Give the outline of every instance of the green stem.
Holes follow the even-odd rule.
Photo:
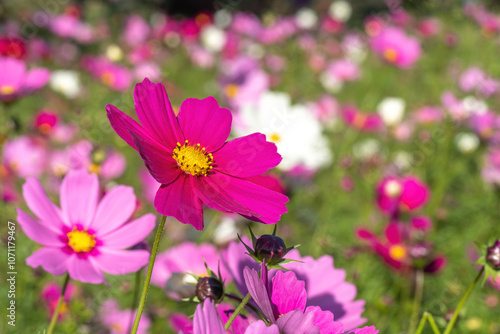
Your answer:
[[[434,334],[441,334],[435,322],[433,317],[430,313],[426,312],[424,312],[423,316],[420,322],[416,332],[415,334],[421,334],[424,328],[427,321],[428,320],[433,330]]]
[[[454,313],[443,334],[449,334],[451,331],[458,317],[460,311],[467,300],[469,296],[476,284],[478,282],[484,271],[484,265],[474,280],[469,286],[466,292],[460,301]]]
[[[67,272],[64,279],[64,281],[60,298],[59,297],[58,303],[54,312],[48,329],[47,334],[52,334],[53,332],[59,316],[60,309],[64,301],[64,296],[68,285],[69,279],[69,275]]]
[[[416,274],[415,288],[415,292],[413,308],[413,313],[411,319],[409,332],[410,334],[415,332],[416,324],[417,326],[418,316],[420,311],[420,307],[422,300],[423,294],[424,278],[424,274],[422,270],[417,270],[415,274]]]
[[[254,306],[252,304],[248,304],[245,306],[249,308],[253,311],[263,320],[265,321],[265,319],[261,312]],[[241,303],[243,300],[243,299],[235,295],[226,293],[225,296],[232,299],[237,301]]]
[[[232,314],[225,325],[225,330],[227,331],[234,320],[237,316],[242,310],[248,302],[251,296],[250,297],[250,293],[248,293],[245,297]]]
[[[139,287],[141,279],[142,272],[142,268],[136,272],[134,287],[134,293],[131,305],[131,314],[129,323],[126,334],[130,332],[133,325],[134,317],[134,311],[137,304],[138,299],[139,295]]]
[[[158,227],[152,249],[147,271],[146,276],[144,283],[141,297],[132,329],[131,334],[136,334],[138,329],[139,323],[142,315],[146,300],[150,283],[152,273],[154,264],[156,257],[161,236],[163,231],[166,219],[166,216],[162,216],[160,223]]]

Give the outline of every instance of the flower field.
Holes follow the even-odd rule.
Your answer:
[[[492,2],[432,3],[330,1],[249,3],[240,0],[214,1],[205,7],[187,6],[184,12],[170,2],[98,1],[60,1],[32,3],[24,0],[0,5],[0,197],[1,272],[0,301],[2,312],[0,333],[113,333],[254,334],[500,333],[500,62],[500,8]]]

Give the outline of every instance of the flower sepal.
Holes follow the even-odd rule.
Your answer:
[[[495,239],[491,238],[487,244],[476,243],[476,245],[479,249],[481,255],[475,264],[483,266],[485,273],[483,277],[483,285],[487,280],[490,276],[494,281],[500,281],[500,239]]]

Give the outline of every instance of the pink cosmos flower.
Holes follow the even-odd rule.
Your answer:
[[[447,262],[445,257],[433,254],[433,247],[430,243],[420,240],[422,236],[428,229],[426,218],[420,218],[413,222],[409,228],[400,223],[394,222],[387,224],[384,237],[379,238],[370,231],[366,229],[358,229],[357,234],[358,238],[367,243],[391,268],[406,274],[409,270],[417,268],[421,269],[426,273],[435,273],[443,269]]]
[[[487,183],[495,185],[500,186],[500,149],[496,148],[490,150],[487,154],[485,158],[485,162],[481,173],[483,180]]]
[[[191,275],[201,276],[206,276],[207,272],[204,261],[213,272],[217,273],[219,266],[219,251],[211,244],[203,244],[199,245],[189,242],[185,242],[181,244],[173,247],[158,255],[154,269],[151,278],[151,283],[166,290],[168,296],[175,299],[189,298],[195,296],[195,285],[191,284],[196,282]],[[229,278],[224,269],[221,265],[221,273],[223,278]]]
[[[130,15],[127,20],[125,27],[124,34],[123,32],[123,37],[126,43],[133,46],[140,44],[147,39],[151,29],[148,24],[141,16],[137,15]]]
[[[47,151],[45,146],[40,141],[35,138],[25,136],[21,136],[8,141],[4,144],[3,155],[3,165],[16,175],[22,178],[26,178],[32,176],[36,177],[42,174],[47,161]]]
[[[372,38],[370,44],[373,51],[380,57],[390,64],[403,68],[409,68],[419,59],[421,52],[419,41],[415,38],[407,36],[403,30],[395,27],[385,27],[379,34]]]
[[[16,58],[8,57],[0,57],[0,69],[2,73],[0,77],[0,101],[9,102],[17,99],[23,96],[30,94],[44,86],[48,81],[50,77],[50,72],[44,68],[35,68],[27,71],[25,62]]]
[[[438,34],[441,28],[441,23],[438,19],[432,18],[426,18],[428,19],[424,19],[418,23],[417,29],[422,36],[427,37],[427,38],[432,37]]]
[[[45,285],[42,289],[41,293],[41,297],[43,301],[47,306],[49,312],[48,313],[49,318],[51,318],[57,306],[59,299],[61,295],[61,289],[57,283],[51,282]],[[63,303],[59,311],[58,321],[62,319],[67,316],[68,310],[68,304],[73,297],[78,293],[78,287],[69,281],[64,298]]]
[[[28,206],[38,219],[32,218],[22,210],[17,209],[19,223],[28,237],[44,246],[26,259],[27,264],[33,268],[40,267],[54,275],[60,275],[67,272],[72,279],[95,284],[105,282],[104,272],[116,275],[121,275],[137,271],[148,262],[149,252],[142,250],[124,250],[143,240],[155,226],[155,216],[149,213],[127,224],[136,207],[136,200],[131,187],[117,186],[112,189],[99,201],[99,183],[96,175],[90,174],[83,170],[69,172],[63,180],[60,193],[60,208],[53,204],[47,196],[38,180],[29,177],[23,187],[23,195]]]
[[[125,334],[129,333],[131,322],[135,317],[136,312],[129,309],[121,310],[118,304],[115,300],[106,300],[102,305],[100,311],[100,318],[101,322],[104,326],[110,330],[109,334]],[[151,326],[151,321],[147,315],[143,315],[140,320],[140,321],[137,333],[140,334],[147,334],[149,329]]]
[[[463,72],[459,79],[459,87],[465,92],[475,91],[483,95],[488,96],[493,94],[498,91],[500,87],[500,83],[496,80],[490,77],[479,68],[477,67],[470,67],[465,71]]]
[[[232,116],[228,109],[220,108],[213,96],[201,100],[190,98],[182,103],[178,116],[175,115],[163,85],[151,83],[147,78],[135,86],[134,97],[136,111],[142,126],[112,105],[107,105],[108,117],[116,133],[131,146],[138,150],[148,169],[153,176],[161,185],[155,197],[155,208],[159,213],[177,218],[180,222],[190,224],[199,230],[203,229],[203,204],[218,210],[237,213],[250,219],[269,224],[276,223],[282,214],[287,211],[285,204],[289,199],[285,196],[250,182],[246,178],[259,175],[276,166],[282,160],[275,145],[265,140],[265,135],[257,133],[226,142],[230,132]]]
[[[67,38],[72,38],[82,43],[89,43],[94,38],[93,34],[92,27],[88,24],[82,22],[77,16],[69,14],[64,14],[57,16],[53,17],[50,22],[50,28],[53,33],[59,36]]]
[[[398,210],[402,210],[411,211],[416,210],[422,206],[427,202],[429,195],[429,189],[424,183],[414,176],[409,176],[401,178],[389,176],[383,179],[377,186],[377,203],[380,210],[390,215],[395,215]]]
[[[360,111],[354,107],[344,107],[342,110],[342,115],[347,124],[357,129],[364,131],[370,132],[379,130],[383,127],[383,123],[381,118],[378,114],[374,113],[364,113]]]
[[[487,111],[481,114],[475,113],[468,119],[470,126],[478,136],[485,140],[488,140],[493,137],[496,133],[500,133],[500,116],[492,111]]]
[[[359,78],[360,72],[358,65],[352,61],[348,59],[342,59],[333,62],[329,64],[326,70],[328,74],[334,77],[342,82],[347,81],[353,81]]]
[[[356,294],[356,287],[352,284],[345,281],[346,274],[344,269],[336,269],[333,264],[333,257],[325,255],[317,259],[307,256],[301,256],[298,250],[293,250],[288,253],[286,257],[295,260],[303,262],[301,263],[290,263],[286,264],[286,268],[290,270],[305,284],[307,299],[306,306],[310,307],[315,306],[319,306],[322,310],[331,312],[337,321],[342,322],[346,330],[351,329],[363,324],[366,320],[361,315],[364,310],[364,300],[355,300]],[[243,273],[243,269],[247,267],[255,269],[259,268],[258,264],[245,254],[245,247],[239,242],[231,242],[226,249],[222,253],[222,261],[228,272],[231,276],[238,290],[245,296],[248,291]],[[269,276],[272,278],[280,271],[272,270]],[[243,238],[244,243],[249,244],[249,239]]]
[[[340,113],[340,108],[339,104],[336,99],[328,95],[324,95],[318,99],[315,103],[310,106],[313,114],[321,121],[327,123],[332,123]]]
[[[429,106],[425,106],[413,112],[412,113],[412,118],[417,122],[423,124],[430,124],[435,123],[441,121],[444,117],[444,112],[441,108],[437,107]]]
[[[87,56],[82,59],[82,66],[94,76],[100,80],[104,84],[110,88],[119,91],[125,91],[129,89],[132,79],[132,73],[125,67],[114,63],[105,58],[101,58]]]

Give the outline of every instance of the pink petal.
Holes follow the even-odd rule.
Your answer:
[[[199,144],[207,149],[208,152],[213,152],[219,149],[225,142],[230,134],[232,118],[231,112],[225,108],[220,108],[215,98],[211,97],[206,98],[201,100],[190,98],[183,101],[181,105],[178,120],[185,138],[191,144]]]
[[[99,238],[103,243],[103,247],[117,249],[123,249],[131,247],[144,240],[154,228],[155,226],[156,217],[152,214],[147,214],[129,223],[124,225],[120,228],[115,230],[108,234]]]
[[[164,144],[168,147],[175,147],[177,142],[184,143],[184,138],[164,86],[160,83],[153,84],[147,77],[140,83],[136,84],[134,91],[134,97],[135,107],[139,120],[146,131],[152,135],[157,141]]]
[[[224,326],[215,306],[214,302],[209,298],[204,301],[202,309],[201,303],[197,306],[193,321],[193,334],[222,334],[226,333]]]
[[[241,177],[249,177],[259,175],[264,173],[270,169],[276,167],[282,160],[281,156],[278,154],[276,144],[266,141],[265,134],[255,133],[250,135],[232,140],[226,143],[223,147],[213,154],[217,170],[230,175]]]
[[[146,132],[137,122],[114,106],[112,105],[106,105],[107,115],[112,127],[119,136],[128,144],[133,148],[137,150],[132,136],[129,131],[136,133],[142,137],[145,137],[151,140],[154,140],[149,133]]]
[[[27,214],[23,210],[17,209],[18,214],[17,219],[22,228],[24,232],[29,238],[42,245],[47,246],[60,247],[65,246],[59,238],[59,235],[39,222],[34,220]]]
[[[401,236],[400,229],[398,223],[392,222],[387,225],[385,232],[386,237],[388,241],[392,244],[397,244],[401,243]]]
[[[265,287],[256,270],[245,267],[243,271],[244,278],[246,286],[253,300],[261,310],[268,323],[274,323],[274,316],[271,304],[266,287]]]
[[[262,320],[261,320],[253,322],[249,327],[248,326],[244,333],[247,334],[280,334],[278,326],[274,324],[268,327],[267,326]]]
[[[60,248],[45,247],[38,250],[26,259],[26,263],[30,266],[34,268],[41,266],[46,271],[52,274],[57,276],[65,273],[68,269],[68,260],[71,257]]]
[[[149,252],[144,250],[113,250],[104,248],[100,248],[100,254],[88,258],[95,267],[107,273],[115,275],[121,275],[136,272],[147,264],[149,259]]]
[[[75,224],[80,224],[87,228],[92,222],[97,205],[99,193],[99,183],[97,175],[91,174],[84,170],[79,170],[75,171],[70,171],[63,180],[61,185],[60,194],[61,208],[68,218],[70,223]]]
[[[2,74],[0,77],[0,86],[9,85],[7,86],[12,86],[15,90],[19,89],[26,74],[26,64],[22,61],[12,57],[0,57],[0,63],[2,66]]]
[[[88,227],[97,232],[98,237],[99,237],[117,229],[129,220],[136,208],[136,198],[132,187],[119,185],[113,188],[103,197],[98,206],[93,221]]]
[[[77,280],[86,283],[90,283],[97,284],[105,282],[105,278],[101,270],[96,267],[90,260],[91,257],[83,258],[78,257],[75,253],[70,258],[68,263],[69,275],[73,280]]]
[[[143,160],[151,175],[161,184],[168,184],[177,179],[181,172],[181,171],[171,153],[167,148],[155,142],[144,137],[139,136],[137,133],[131,132],[135,144]]]
[[[59,214],[59,208],[49,199],[38,180],[34,178],[28,178],[23,186],[23,195],[27,205],[34,214],[43,221],[47,223],[45,226],[55,232],[59,232],[64,224],[64,223]]]
[[[197,183],[195,190],[197,194],[203,202],[208,206],[220,210],[238,213],[247,216],[255,218],[264,223],[269,224],[275,223],[279,220],[281,215],[288,211],[285,205],[288,201],[288,197],[284,195],[244,180],[226,175],[221,173],[215,173],[205,177],[196,179]]]
[[[278,271],[272,280],[272,285],[271,300],[273,304],[273,310],[276,318],[291,311],[298,309],[304,311],[307,301],[307,294],[305,288],[305,282],[298,280],[294,272],[291,271],[287,272]]]
[[[201,200],[195,195],[193,182],[195,177],[185,175],[181,175],[177,180],[168,185],[162,185],[157,192],[154,202],[155,207],[158,212],[164,215],[174,217],[184,224],[190,224],[198,230],[202,230],[204,226],[203,221],[203,206]]]
[[[28,72],[25,78],[24,85],[27,88],[34,90],[34,89],[38,89],[44,86],[48,81],[50,77],[50,73],[47,69],[41,68],[36,68],[38,69],[33,69]]]

